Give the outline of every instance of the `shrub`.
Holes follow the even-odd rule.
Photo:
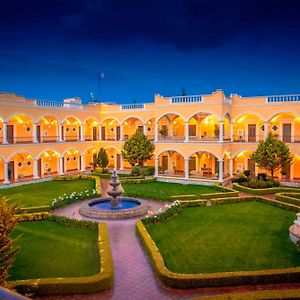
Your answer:
[[[247,187],[249,186],[249,182],[241,182],[240,185]]]
[[[261,180],[266,181],[267,179],[267,174],[265,173],[258,173],[257,178],[259,180]]]
[[[258,185],[256,181],[251,181],[248,183],[248,187],[253,188],[258,188]]]
[[[79,192],[74,192],[69,195],[65,194],[53,200],[53,201],[50,205],[50,210],[53,210],[59,208],[68,204],[74,203],[79,201],[82,200],[96,197],[97,196],[97,192],[96,189],[91,189],[93,190],[87,190]]]
[[[131,175],[135,176],[139,176],[140,174],[141,168],[138,166],[133,166],[131,171]]]
[[[141,170],[140,175],[145,176],[150,176],[154,175],[155,170],[154,167],[150,166],[145,166],[141,168]]]
[[[267,188],[267,185],[266,181],[257,181],[257,187],[260,188]]]
[[[146,216],[146,217],[142,219],[143,224],[146,226],[160,222],[161,222],[173,216],[177,215],[181,212],[182,208],[182,205],[180,201],[178,200],[177,200],[173,202],[174,203],[164,205],[166,209],[164,212],[161,207],[158,212],[158,213],[151,216]]]
[[[88,221],[73,219],[61,216],[52,215],[49,217],[49,221],[50,221],[68,226],[73,227],[88,228],[95,229],[98,227],[98,223],[96,222]]]
[[[249,170],[244,170],[243,173],[247,178],[251,175],[251,171]]]
[[[242,174],[239,174],[233,177],[232,182],[240,183],[245,182],[249,181],[248,180],[247,178],[244,174],[240,173]]]

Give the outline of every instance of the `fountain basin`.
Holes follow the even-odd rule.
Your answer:
[[[111,198],[96,198],[82,204],[78,212],[83,216],[98,219],[120,219],[136,217],[145,215],[148,211],[148,207],[146,203],[142,200],[134,198],[128,197],[122,197],[118,198],[120,205],[117,207],[111,207]]]

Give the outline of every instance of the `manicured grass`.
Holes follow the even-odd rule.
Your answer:
[[[185,208],[180,215],[165,222],[149,226],[148,230],[159,249],[165,261],[166,265],[171,271],[181,273],[209,273],[231,271],[242,271],[294,267],[300,266],[300,252],[294,244],[289,240],[288,229],[295,218],[295,213],[259,202],[247,202],[243,203],[230,204],[207,207],[199,207]]]
[[[52,181],[21,186],[3,189],[0,189],[0,197],[6,196],[9,203],[17,204],[20,208],[24,208],[50,205],[54,199],[65,194],[69,195],[73,192],[78,192],[94,188],[94,181],[90,180],[86,180],[78,179],[80,180],[66,181]]]
[[[125,191],[126,196],[138,197],[146,199],[160,200],[164,200],[169,201],[171,196],[182,195],[189,195],[194,194],[198,195],[212,193],[217,193],[222,192],[213,186],[188,185],[174,183],[156,182],[150,183],[133,184],[129,183],[121,183]]]
[[[69,277],[76,277],[96,274],[99,270],[99,256],[97,244],[97,229],[90,229],[70,227],[50,221],[36,221],[34,222],[25,222],[19,223],[13,233],[14,237],[20,236],[16,243],[20,248],[16,256],[13,266],[10,270],[10,276],[9,280],[16,280],[34,278]]]

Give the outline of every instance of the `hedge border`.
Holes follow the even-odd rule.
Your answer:
[[[273,289],[271,290],[265,290],[249,291],[233,293],[228,293],[220,295],[206,296],[199,298],[193,298],[193,300],[200,300],[204,299],[209,300],[215,300],[213,299],[220,300],[247,300],[268,299],[299,299],[300,291],[300,289]]]
[[[34,279],[11,281],[7,281],[8,288],[16,290],[17,292],[23,290],[32,290],[37,295],[50,295],[73,294],[84,294],[98,292],[112,287],[114,280],[114,270],[112,257],[110,249],[109,240],[108,227],[106,223],[98,223],[98,247],[100,260],[99,261],[99,272],[96,274],[82,277],[48,278]]]
[[[247,193],[257,195],[263,195],[280,193],[287,192],[293,192],[297,193],[298,191],[300,194],[300,189],[298,188],[281,187],[277,187],[261,189],[254,189],[242,186],[237,183],[233,183],[233,189],[236,190]]]
[[[150,257],[151,262],[154,270],[159,279],[166,285],[170,287],[177,288],[213,287],[222,286],[244,285],[253,284],[284,283],[282,282],[300,282],[300,266],[295,268],[275,269],[271,269],[255,271],[223,272],[218,273],[196,274],[187,274],[175,273],[171,271],[166,267],[162,256],[158,248],[145,227],[141,221],[137,221],[136,225],[136,229],[141,241]],[[278,207],[295,211],[299,211],[300,207],[295,205],[284,203],[282,202],[261,197],[251,197],[220,198],[211,200],[211,205],[225,204],[252,201],[258,201],[267,203]],[[205,205],[208,201],[201,200],[197,201],[187,201],[182,203],[187,206]]]
[[[154,177],[150,177],[152,178],[148,178],[134,179],[123,179],[119,178],[119,181],[122,183],[139,184],[146,183],[150,183],[155,182],[158,180]]]
[[[300,199],[298,198],[294,198],[293,195],[300,195],[300,190],[299,193],[278,193],[275,195],[275,199],[279,201],[285,202],[290,204],[299,205],[300,207]]]

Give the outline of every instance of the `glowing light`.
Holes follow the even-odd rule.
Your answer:
[[[26,159],[31,159],[33,157],[30,155],[31,154],[27,155]]]
[[[244,152],[239,152],[241,153],[237,154],[237,157],[241,157],[244,156]]]
[[[65,121],[67,125],[70,125],[71,124],[69,120],[67,120]]]
[[[109,124],[109,126],[112,126],[114,124],[114,120],[112,120]],[[124,124],[125,124],[125,123],[124,122]]]
[[[93,123],[93,126],[97,126],[98,124],[95,120]]]
[[[240,118],[238,118],[240,119],[236,122],[240,124],[246,117],[247,116],[243,116]]]

